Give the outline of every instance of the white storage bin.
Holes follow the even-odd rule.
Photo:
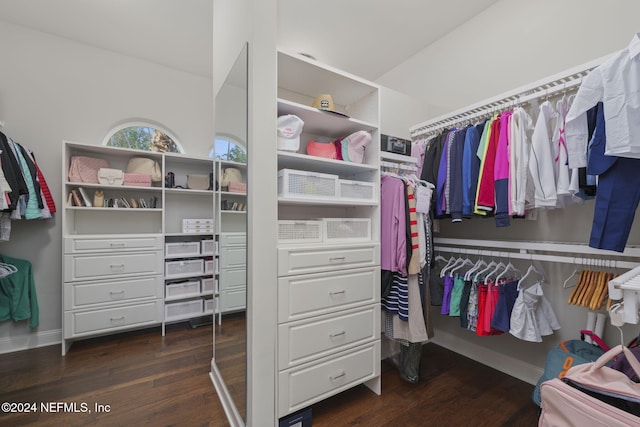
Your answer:
[[[195,259],[193,260],[167,261],[165,263],[165,276],[168,277],[174,276],[195,275],[203,274],[204,268],[204,260],[200,259]]]
[[[197,227],[195,226],[204,227],[213,227],[214,223],[214,219],[212,218],[206,218],[202,219],[183,219],[183,227]]]
[[[204,261],[204,273],[207,274],[212,274],[216,272],[217,271],[216,266],[217,259],[208,259]]]
[[[198,256],[200,253],[200,242],[194,241],[189,242],[183,242],[165,243],[165,256],[170,257],[179,257]]]
[[[174,283],[169,283],[166,285],[165,296],[168,299],[174,299],[192,296],[196,296],[200,294],[200,280],[195,279],[186,281]]]
[[[214,254],[215,252],[215,241],[213,240],[202,240],[201,243],[201,254]]]
[[[214,230],[214,218],[205,218],[203,219],[183,219],[182,222],[183,228],[183,233],[209,233],[213,234]]]
[[[207,313],[213,313],[215,308],[215,299],[205,299],[204,302],[204,312]]]
[[[339,242],[370,241],[371,239],[371,218],[323,218],[323,229],[324,241],[328,243]]]
[[[322,242],[323,237],[322,230],[323,225],[322,221],[306,221],[284,220],[278,220],[278,243],[317,243]]]
[[[368,182],[358,181],[339,179],[338,186],[339,184],[339,197],[341,200],[356,201],[368,201],[375,202],[376,197],[375,186],[373,183]]]
[[[318,173],[314,172],[293,170],[289,169],[283,169],[278,172],[278,196],[288,198],[323,199],[338,198],[338,176],[336,175]]]
[[[191,316],[195,316],[199,315],[203,313],[203,302],[201,298],[197,299],[165,304],[165,320],[170,320],[173,318],[187,318]]]
[[[201,289],[202,293],[213,293],[215,289],[215,279],[213,278],[203,278],[205,279],[201,279]]]

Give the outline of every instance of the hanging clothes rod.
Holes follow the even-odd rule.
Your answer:
[[[504,241],[484,240],[474,240],[447,238],[434,238],[434,249],[437,251],[451,253],[474,254],[480,256],[496,256],[506,258],[534,260],[580,265],[587,265],[629,269],[639,267],[640,248],[626,248],[624,252],[614,254],[610,252],[596,249],[584,245],[569,243],[543,242]],[[625,260],[631,257],[631,261]]]
[[[579,87],[583,77],[607,59],[610,55],[605,56],[549,77],[500,95],[418,124],[410,129],[411,136],[414,140],[418,138],[467,121],[472,121],[484,116],[493,114],[518,105],[526,104],[534,100],[544,99],[559,93],[574,91]]]

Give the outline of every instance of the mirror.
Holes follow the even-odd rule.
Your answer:
[[[215,130],[216,140],[210,156],[220,159],[218,175],[220,187],[216,193],[218,246],[218,309],[220,313],[215,315],[212,373],[213,381],[228,418],[234,421],[231,425],[244,425],[246,420],[246,374],[247,370],[246,347],[246,286],[247,282],[246,265],[247,200],[246,189],[231,184],[225,185],[225,168],[234,169],[235,174],[227,174],[242,177],[242,181],[247,182],[247,173],[246,160],[248,153],[248,82],[248,46],[245,44],[215,99]]]

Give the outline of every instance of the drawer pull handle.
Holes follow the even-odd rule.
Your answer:
[[[109,291],[110,295],[115,295],[124,294],[125,292],[125,290],[121,290],[119,291]]]
[[[124,320],[125,318],[125,316],[121,316],[116,318],[113,318],[109,319],[113,322],[114,321]]]
[[[127,245],[123,242],[119,242],[121,243],[110,243],[110,246],[113,247],[124,247]]]
[[[345,294],[346,292],[345,290],[341,290],[339,291],[332,291],[328,294],[331,296],[334,296],[342,294]]]
[[[110,269],[113,271],[114,270],[124,270],[125,266],[124,264],[120,264],[116,265],[110,265]]]
[[[333,257],[328,259],[330,260],[328,261],[333,262],[344,262],[346,258],[347,257]]]
[[[345,376],[347,374],[344,371],[339,374],[334,376],[331,376],[329,377],[331,381],[334,381],[340,378]]]
[[[346,333],[345,331],[341,331],[341,332],[330,334],[330,338],[334,338],[345,335]]]

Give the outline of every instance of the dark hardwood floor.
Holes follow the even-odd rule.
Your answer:
[[[38,412],[18,414],[0,413],[0,426],[229,426],[208,374],[210,368],[212,325],[194,329],[184,323],[169,326],[166,336],[162,337],[158,328],[75,342],[66,357],[61,357],[59,345],[0,355],[0,402],[36,402]],[[382,395],[377,396],[364,386],[359,386],[312,406],[314,427],[329,426],[536,426],[539,411],[530,398],[532,386],[433,344],[426,344],[423,349],[420,381],[416,384],[405,382],[390,362],[383,362]],[[76,403],[80,412],[85,402],[92,413],[70,412],[42,413],[40,402],[59,402]],[[94,404],[109,405],[109,412],[96,412]],[[231,328],[233,321],[242,322],[243,318],[223,320],[223,326]],[[258,426],[271,426],[266,420]]]

